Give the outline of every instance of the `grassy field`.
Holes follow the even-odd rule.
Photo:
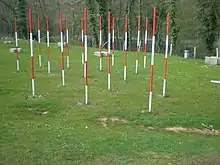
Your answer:
[[[163,56],[156,55],[155,64],[155,74],[153,100],[153,112],[148,114],[149,64],[147,69],[143,69],[143,57],[140,53],[140,63],[139,74],[135,76],[135,53],[129,52],[128,57],[128,82],[123,82],[123,52],[116,52],[115,65],[112,69],[112,91],[107,90],[107,59],[104,60],[104,71],[99,71],[99,60],[93,56],[94,49],[90,48],[88,53],[89,71],[89,105],[84,105],[84,80],[82,76],[81,53],[81,48],[76,46],[70,46],[71,69],[65,71],[66,77],[66,87],[61,87],[61,56],[56,44],[51,46],[51,75],[47,75],[47,55],[46,44],[42,45],[43,68],[38,68],[37,45],[35,45],[36,89],[37,98],[31,98],[31,81],[29,48],[27,43],[22,43],[25,52],[20,54],[20,64],[21,71],[17,74],[15,64],[15,55],[8,52],[11,45],[0,44],[0,115],[1,119],[0,132],[0,165],[33,165],[37,164],[58,165],[92,164],[97,165],[129,164],[146,165],[166,165],[171,164],[180,165],[203,164],[220,164],[220,136],[196,133],[189,133],[183,132],[179,133],[171,132],[161,129],[150,131],[143,127],[163,128],[167,127],[202,128],[202,123],[212,125],[216,129],[220,128],[220,85],[210,83],[210,79],[220,79],[220,68],[205,66],[203,60],[186,60],[179,57],[169,57],[167,92],[168,97],[162,99]],[[107,128],[98,120],[113,117],[126,120],[127,122],[120,121],[116,122],[106,121]]]

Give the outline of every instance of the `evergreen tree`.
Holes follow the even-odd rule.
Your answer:
[[[27,4],[26,0],[17,0],[15,11],[15,12],[17,19],[17,28],[19,29],[17,29],[19,37],[27,39],[28,37],[27,19]]]
[[[218,20],[218,15],[216,11],[218,11],[217,8],[217,1],[220,1],[218,0],[212,0],[208,1],[200,0],[196,0],[197,12],[196,18],[200,22],[200,26],[201,24],[199,31],[201,38],[202,42],[205,44],[206,50],[206,55],[211,56],[215,54],[215,48],[214,48],[217,37],[217,31],[218,25],[217,18]]]
[[[168,13],[169,11],[171,16],[170,21],[170,37],[173,49],[174,50],[175,50],[177,42],[178,36],[179,30],[180,32],[180,27],[178,26],[176,22],[177,22],[176,19],[177,21],[176,10],[177,10],[176,5],[176,0],[168,0]]]

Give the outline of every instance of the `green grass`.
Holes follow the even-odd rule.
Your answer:
[[[70,46],[70,69],[65,71],[66,87],[61,87],[61,55],[55,44],[51,46],[51,71],[53,76],[47,74],[47,55],[46,44],[42,45],[43,68],[38,68],[37,47],[35,42],[35,52],[36,94],[43,96],[35,99],[28,98],[31,94],[31,88],[30,57],[28,44],[23,42],[22,46],[25,52],[20,54],[20,72],[16,73],[15,62],[15,55],[10,53],[8,49],[13,45],[0,45],[0,114],[1,118],[0,133],[0,164],[20,164],[24,165],[45,164],[57,165],[88,164],[156,164],[190,164],[194,160],[209,161],[209,165],[220,153],[220,137],[212,135],[203,135],[192,133],[174,133],[162,131],[142,131],[137,125],[155,126],[162,127],[172,126],[195,127],[200,128],[202,123],[212,124],[216,130],[220,127],[220,85],[210,83],[210,79],[219,79],[219,67],[204,67],[203,60],[187,60],[176,57],[169,57],[167,92],[168,97],[161,98],[163,71],[163,56],[156,54],[153,101],[153,112],[148,114],[149,60],[147,69],[143,69],[143,57],[140,53],[140,63],[139,74],[135,76],[135,53],[129,52],[128,57],[128,79],[126,84],[123,80],[123,52],[116,52],[115,65],[111,70],[112,90],[107,90],[107,59],[104,59],[104,71],[99,71],[99,60],[93,56],[94,49],[90,48],[88,53],[89,79],[89,105],[84,105],[84,80],[82,76],[81,53],[81,47]],[[104,128],[97,119],[101,117],[112,117],[114,116],[120,117],[129,120],[129,124],[110,124],[108,129]],[[46,111],[50,112],[44,116],[40,113]],[[141,111],[145,111],[144,115]]]

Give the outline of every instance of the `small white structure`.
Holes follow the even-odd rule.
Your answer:
[[[14,42],[10,41],[4,41],[4,44],[12,44]]]
[[[9,49],[10,53],[16,53],[16,48],[11,48]],[[18,48],[18,52],[23,52],[23,49],[22,48]]]
[[[108,56],[108,52],[104,51],[101,51],[102,58],[103,57],[107,57]],[[100,57],[100,53],[101,52],[98,51],[94,52],[94,56]]]
[[[59,47],[61,47],[61,42],[58,42],[57,45]],[[63,44],[63,45],[65,48],[67,44],[66,43],[65,41]]]
[[[212,56],[210,57],[206,56],[205,59],[205,64],[208,65],[218,65],[218,61],[220,65],[220,59],[218,57]]]
[[[189,50],[184,50],[184,57],[185,59],[189,58]]]

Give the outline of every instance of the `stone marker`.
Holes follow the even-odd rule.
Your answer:
[[[108,52],[104,51],[101,51],[102,58],[103,57],[107,57],[108,56]],[[98,51],[94,52],[94,56],[100,57],[100,53],[101,52]]]
[[[16,48],[11,48],[9,49],[11,53],[16,53]],[[22,48],[18,48],[18,52],[23,52],[23,49]]]
[[[217,65],[218,63],[218,57],[212,56],[210,57],[206,56],[205,59],[205,64],[208,65]],[[220,61],[219,60],[219,62],[220,62]]]
[[[14,42],[10,41],[4,41],[4,44],[12,44]]]

